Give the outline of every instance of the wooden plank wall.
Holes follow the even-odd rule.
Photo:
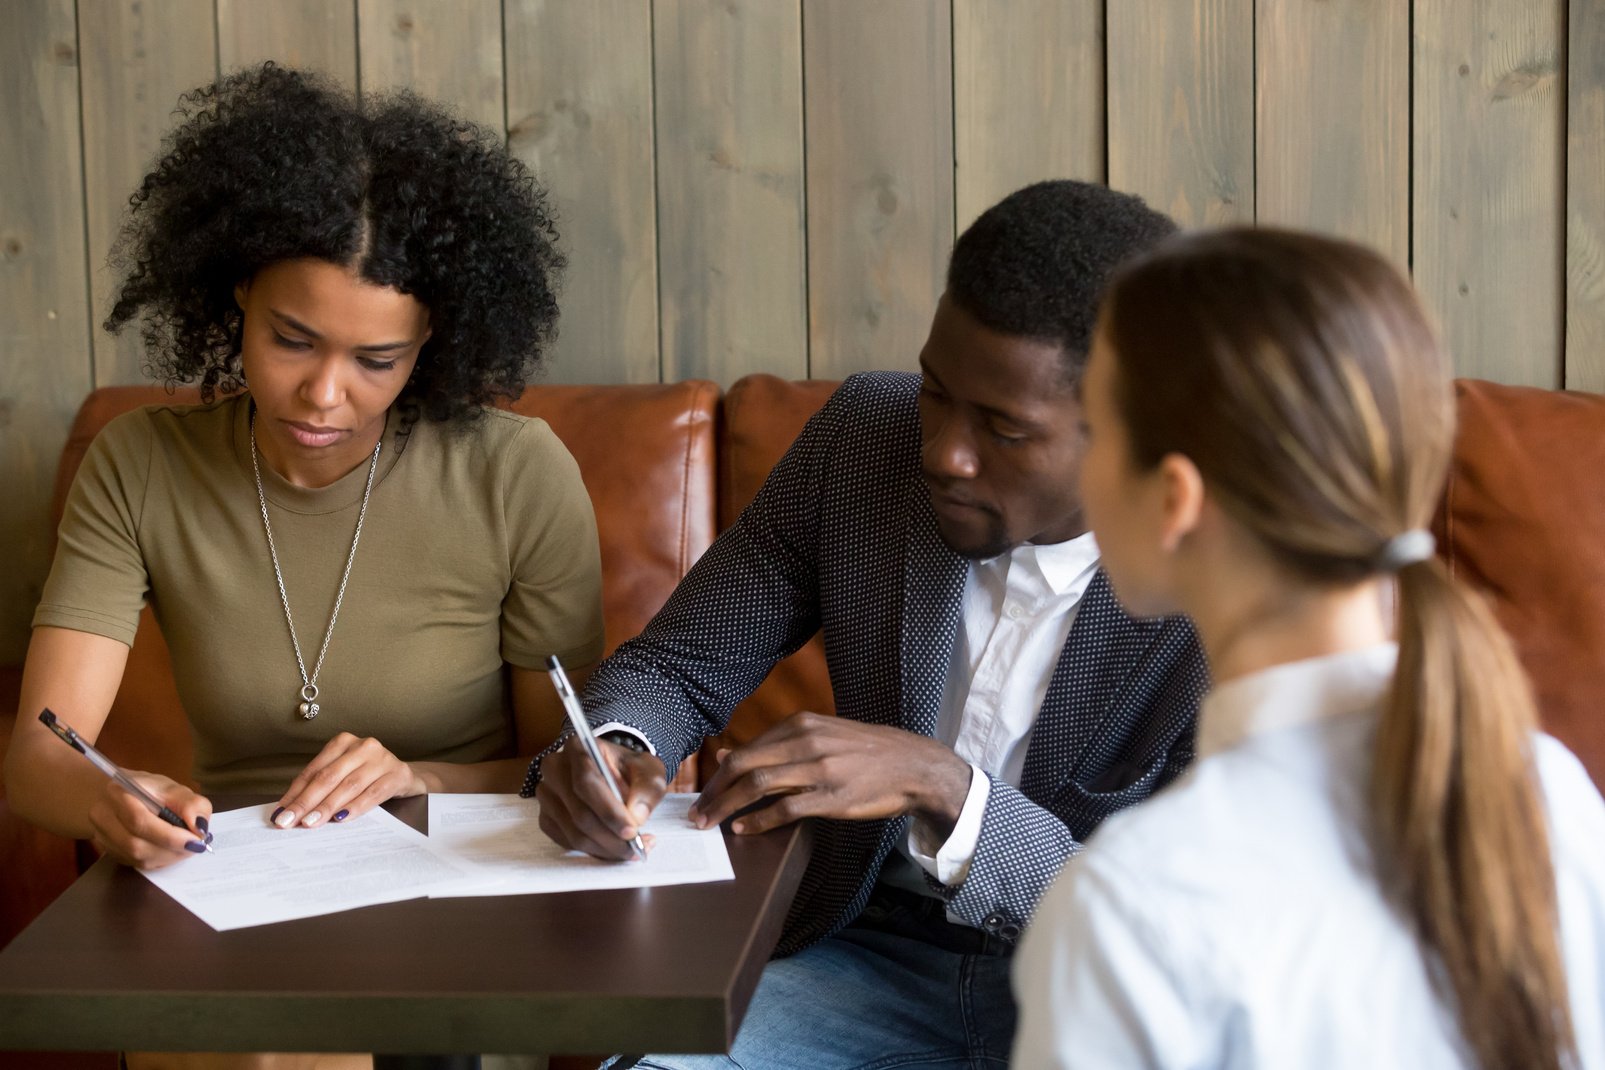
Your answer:
[[[1372,243],[1409,268],[1441,317],[1462,372],[1500,380],[1605,391],[1605,0],[646,0],[9,0],[0,59],[0,345],[0,664],[19,661],[49,555],[48,500],[56,458],[77,402],[93,386],[140,380],[139,344],[100,331],[116,278],[104,268],[127,197],[157,152],[180,91],[264,58],[321,69],[361,93],[408,85],[501,132],[550,187],[570,263],[550,377],[558,381],[659,381],[700,375],[726,384],[749,372],[833,378],[866,367],[914,368],[954,233],[1009,190],[1043,176],[1081,177],[1140,193],[1188,225],[1256,221],[1322,229]]]

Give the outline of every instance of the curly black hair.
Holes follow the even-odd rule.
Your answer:
[[[1102,294],[1116,266],[1153,246],[1178,229],[1168,217],[1148,207],[1140,198],[1074,180],[1050,180],[1023,187],[984,212],[956,241],[949,264],[946,286],[950,299],[986,327],[996,332],[1056,344],[1063,350],[1071,378],[1078,378],[1085,364]]]
[[[361,101],[317,76],[268,63],[182,95],[176,113],[182,121],[164,142],[165,153],[130,198],[130,211],[111,259],[125,277],[105,327],[114,333],[139,316],[148,374],[168,384],[199,382],[204,398],[243,387],[240,358],[242,317],[234,289],[268,265],[288,259],[314,258],[353,268],[364,280],[412,295],[429,309],[432,333],[398,401],[409,423],[420,415],[436,421],[469,422],[498,396],[516,397],[536,371],[557,327],[556,285],[564,264],[546,195],[525,166],[508,154],[500,137],[405,91]]]

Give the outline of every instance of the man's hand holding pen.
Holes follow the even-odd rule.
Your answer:
[[[633,857],[632,839],[667,791],[667,778],[665,764],[651,753],[638,752],[598,739],[597,744],[624,799],[622,803],[615,797],[580,742],[572,737],[566,745],[544,761],[538,795],[541,830],[562,846],[605,859],[624,860]],[[649,834],[644,837],[649,850],[653,839]]]
[[[689,813],[701,828],[711,827],[737,814],[733,832],[754,835],[809,816],[864,821],[913,814],[941,839],[950,834],[965,801],[972,773],[970,766],[944,744],[897,728],[869,725],[803,711],[743,746],[720,754],[721,765]],[[657,757],[598,741],[625,801],[616,800],[582,748],[572,742],[544,761],[538,790],[542,830],[559,844],[600,858],[623,859],[630,855],[628,840],[658,805],[666,791],[666,768]]]

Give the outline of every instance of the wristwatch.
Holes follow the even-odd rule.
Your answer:
[[[597,738],[638,753],[647,753],[649,749],[641,738],[630,732],[619,730],[614,730],[601,734]]]

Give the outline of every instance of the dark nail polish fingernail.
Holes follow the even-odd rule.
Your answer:
[[[275,809],[275,810],[270,817],[270,822],[276,822],[279,816],[284,812],[284,808],[282,806]]]
[[[338,823],[346,819],[349,815],[349,809],[342,809],[336,813],[331,820]]]
[[[205,836],[205,843],[209,844],[213,841],[214,837],[212,833],[207,832]]]
[[[206,834],[209,830],[209,824],[208,819],[204,816],[198,816],[195,820],[196,828],[201,832]]]
[[[205,853],[205,843],[201,841],[189,841],[184,844],[185,849],[193,853]]]

